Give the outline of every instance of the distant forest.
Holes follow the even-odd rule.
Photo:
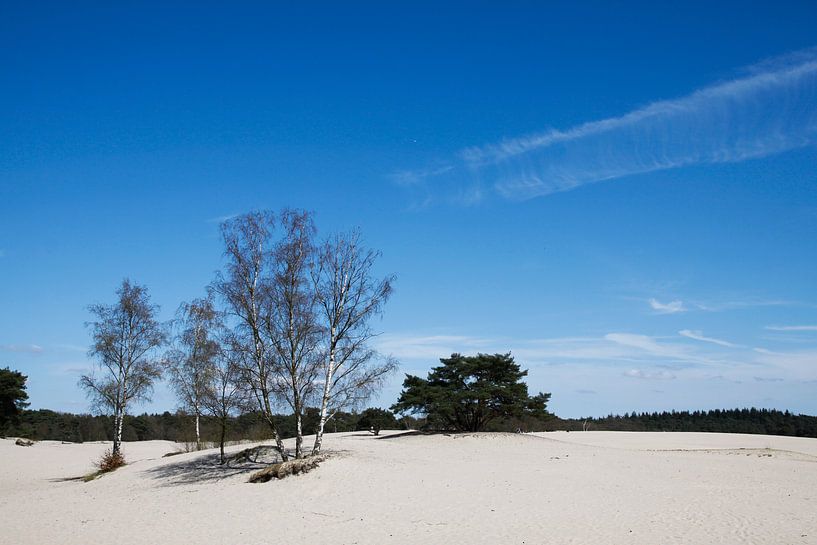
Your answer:
[[[600,431],[665,431],[743,433],[811,437],[817,438],[817,417],[776,410],[751,408],[722,410],[640,413],[636,412],[599,418],[565,419],[554,416],[544,419],[505,419],[494,422],[489,426],[489,431],[552,431],[559,430],[580,431],[584,429]],[[112,440],[113,418],[108,416],[78,415],[42,409],[23,411],[17,423],[4,431],[9,436],[22,436],[37,440],[52,440],[76,442]],[[182,412],[165,412],[160,414],[145,414],[125,417],[123,435],[124,441],[153,440],[166,440],[184,443],[195,443],[193,417]],[[372,425],[386,429],[425,429],[425,420],[410,417],[396,418],[385,410],[369,409],[360,413],[339,413],[327,423],[327,432],[345,432],[370,429]],[[257,414],[250,413],[231,418],[227,437],[229,441],[245,440],[262,441],[270,438],[269,428]],[[218,441],[219,426],[213,418],[202,418],[202,441]],[[293,437],[295,433],[294,417],[280,414],[279,419],[282,437]],[[318,425],[318,409],[306,409],[303,428],[308,434]]]
[[[114,430],[114,417],[83,414],[63,413],[45,409],[23,411],[18,420],[4,431],[6,436],[19,436],[37,440],[51,440],[75,442],[98,441],[112,441]],[[122,434],[124,441],[163,440],[196,444],[194,417],[181,411],[175,413],[167,412],[158,414],[125,415]],[[258,413],[247,413],[230,419],[227,431],[227,441],[249,440],[262,441],[271,438],[270,428]],[[337,413],[326,425],[327,432],[341,432],[362,429],[368,430],[373,424],[385,429],[400,426],[397,421],[389,412],[385,422],[372,422],[370,409],[359,414],[351,413]],[[218,442],[220,427],[215,418],[204,416],[201,420],[201,440],[208,442]],[[282,437],[287,438],[295,436],[295,421],[293,415],[276,415]],[[305,410],[303,428],[306,433],[314,433],[319,421],[318,408]],[[412,425],[416,419],[410,419],[402,425]],[[376,410],[379,415],[387,412]]]
[[[817,438],[817,417],[770,409],[745,409],[722,410],[639,413],[635,412],[622,415],[610,415],[600,418],[574,419],[555,419],[548,422],[548,428],[578,431],[582,429],[616,431],[664,431],[737,433],[813,437]]]

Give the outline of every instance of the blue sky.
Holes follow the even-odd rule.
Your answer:
[[[817,414],[817,48],[817,5],[809,2],[658,5],[565,2],[305,4],[156,3],[130,7],[105,3],[4,3],[0,8],[0,363],[28,374],[32,406],[79,412],[89,408],[75,381],[88,366],[87,304],[110,301],[124,276],[147,285],[167,320],[182,301],[199,296],[221,264],[218,219],[252,209],[291,206],[314,210],[322,233],[359,226],[370,245],[383,251],[380,271],[397,273],[396,293],[378,327],[377,347],[402,361],[402,372],[421,374],[450,352],[511,351],[529,372],[529,387],[553,393],[551,408],[564,417],[647,410],[764,406]],[[148,410],[173,409],[173,396],[161,386]],[[388,406],[399,392],[400,373],[374,402]]]

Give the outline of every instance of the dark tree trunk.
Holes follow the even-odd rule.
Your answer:
[[[222,465],[226,462],[224,451],[226,431],[227,424],[226,419],[222,419],[221,422],[220,446],[220,462]]]

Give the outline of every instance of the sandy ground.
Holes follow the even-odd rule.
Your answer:
[[[249,473],[262,465],[249,462],[219,468],[213,450],[162,458],[163,454],[179,449],[170,442],[125,443],[128,466],[89,483],[62,480],[89,472],[93,461],[108,445],[95,443],[78,445],[42,442],[28,448],[15,446],[11,440],[0,440],[0,543],[22,545],[110,543],[127,544],[264,544],[269,543],[526,544],[817,544],[817,439],[721,434],[590,432],[572,433],[447,435],[374,437],[362,432],[328,435],[324,445],[336,455],[311,473],[264,484],[246,484]]]

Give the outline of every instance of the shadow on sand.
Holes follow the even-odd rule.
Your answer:
[[[280,462],[281,458],[272,446],[264,445],[229,455],[225,464],[220,464],[220,457],[218,453],[206,453],[187,459],[161,465],[144,471],[149,476],[163,482],[162,486],[171,486],[191,484],[216,482],[234,477],[238,475],[244,475],[248,478],[251,473],[267,467],[271,464]]]
[[[366,437],[377,440],[391,439],[411,435],[431,435],[437,433],[443,433],[441,432],[425,432],[414,430],[406,430],[396,433],[392,433],[384,435],[376,435],[368,431],[347,433],[341,436],[345,438],[352,437]]]

